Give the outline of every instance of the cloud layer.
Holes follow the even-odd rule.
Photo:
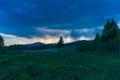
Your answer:
[[[79,40],[91,40],[95,37],[94,36],[90,36],[89,32],[90,33],[92,34],[96,32],[95,31],[94,29],[88,29],[74,30],[59,30],[55,29],[41,28],[36,28],[36,29],[38,32],[38,34],[33,36],[29,38],[17,36],[8,34],[0,33],[1,37],[2,35],[5,41],[5,45],[21,44],[27,44],[37,42],[42,42],[47,44],[50,43],[57,43],[59,39],[60,36],[62,36],[64,40],[65,43],[67,43]],[[78,35],[80,36],[74,37],[73,36],[74,34],[72,33],[76,33]]]
[[[118,0],[101,0],[99,1],[95,0],[89,1],[91,0],[0,0],[0,31],[4,36],[6,40],[6,44],[11,41],[17,44],[17,42],[20,43],[27,43],[37,41],[41,41],[47,43],[54,41],[52,40],[54,37],[55,43],[61,35],[62,36],[66,39],[66,43],[67,42],[80,39],[92,39],[94,36],[96,32],[102,33],[101,32],[101,30],[106,22],[109,19],[115,18],[116,22],[119,22],[120,20],[120,9],[119,11],[120,4],[119,6],[120,1]],[[9,35],[10,35],[9,39],[5,37],[5,35]],[[22,39],[21,42],[17,39]],[[46,40],[47,38],[48,40],[48,41]],[[30,38],[30,42],[29,40]]]

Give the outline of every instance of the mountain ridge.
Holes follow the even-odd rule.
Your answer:
[[[34,43],[26,44],[22,44],[22,46],[32,47],[37,46],[46,45],[44,43],[40,42],[36,42]]]

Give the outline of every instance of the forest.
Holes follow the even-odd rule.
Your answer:
[[[86,44],[77,44],[77,46],[78,50],[83,51],[89,51],[104,52],[111,52],[115,54],[119,54],[120,52],[120,30],[118,26],[115,22],[113,18],[111,22],[108,20],[105,25],[101,35],[98,34],[100,33],[96,33],[95,39]]]

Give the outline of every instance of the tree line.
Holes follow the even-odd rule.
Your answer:
[[[78,42],[76,47],[77,49],[77,50],[86,52],[87,51],[103,52],[110,52],[118,54],[120,53],[120,30],[114,19],[112,19],[110,23],[109,19],[104,26],[104,28],[101,35],[98,34],[100,33],[96,33],[95,39],[91,41],[87,42],[89,43],[84,44],[80,44],[80,42]]]
[[[100,52],[112,52],[118,54],[120,54],[120,30],[114,19],[113,18],[110,22],[109,19],[104,26],[104,30],[103,28],[102,33],[100,36],[99,33],[96,33],[96,35],[94,39],[95,40],[89,41],[82,41],[84,42],[78,41],[76,44],[76,50],[79,51],[85,52],[89,51]],[[60,48],[63,47],[64,47],[64,41],[62,36],[61,36],[57,44],[56,43],[56,47]],[[4,45],[4,40],[0,34],[0,48],[1,50]],[[10,48],[8,49],[12,49],[14,50],[19,49],[19,45],[13,45],[8,47]]]

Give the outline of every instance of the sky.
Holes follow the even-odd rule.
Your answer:
[[[95,34],[98,32],[101,34],[103,27],[107,21],[108,20],[110,20],[114,18],[119,27],[120,25],[120,4],[119,6],[120,1],[118,0],[71,0],[0,0],[0,35],[2,35],[5,41],[5,45],[20,44],[25,44],[37,42],[50,43],[56,43],[59,39],[60,36],[62,36],[64,40],[65,44],[66,43],[79,40],[89,40],[94,39]]]

